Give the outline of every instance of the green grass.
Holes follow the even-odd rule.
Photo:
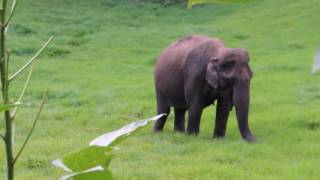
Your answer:
[[[246,4],[230,5],[205,5],[197,6],[190,10],[183,6],[175,6],[163,7],[155,4],[110,0],[94,0],[90,1],[78,0],[22,0],[9,32],[8,43],[14,54],[10,65],[13,72],[21,66],[41,45],[51,34],[55,34],[54,42],[38,62],[31,84],[25,99],[32,106],[22,108],[17,115],[15,141],[17,150],[22,143],[37,109],[43,91],[49,90],[49,102],[33,135],[31,140],[16,167],[16,180],[40,179],[56,179],[65,173],[49,164],[52,160],[87,146],[90,140],[101,134],[118,128],[135,120],[155,115],[155,99],[153,83],[153,63],[159,52],[174,40],[190,34],[204,34],[221,38],[231,47],[243,47],[248,49],[251,55],[251,64],[254,74],[252,85],[250,122],[252,130],[258,141],[254,144],[249,144],[241,140],[233,113],[229,119],[227,135],[223,140],[212,140],[214,107],[207,108],[202,117],[200,134],[197,138],[172,132],[173,116],[170,116],[163,133],[159,134],[152,133],[150,126],[131,137],[120,145],[120,150],[110,165],[116,179],[318,179],[320,162],[320,77],[310,75],[311,64],[316,48],[320,42],[320,0],[297,1],[287,0],[261,0]],[[0,147],[0,179],[5,179],[5,160],[3,143]],[[13,83],[11,97],[17,97],[24,81],[24,77],[20,77],[17,82]],[[1,117],[0,130],[4,131],[4,125]]]

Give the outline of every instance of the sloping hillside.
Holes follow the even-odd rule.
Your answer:
[[[204,34],[221,38],[230,46],[247,48],[252,56],[250,61],[254,74],[252,82],[250,120],[251,127],[258,140],[256,144],[248,144],[241,140],[233,113],[229,119],[227,135],[224,140],[212,140],[214,107],[207,108],[202,117],[200,134],[197,138],[172,132],[173,116],[171,115],[163,133],[155,134],[150,131],[150,127],[141,131],[120,146],[120,150],[110,166],[117,179],[314,179],[319,178],[320,152],[320,77],[311,75],[310,71],[315,51],[320,44],[320,0],[301,1],[283,0],[258,0],[247,4],[225,5],[208,4],[196,6],[190,10],[183,6],[163,6],[156,4],[124,0],[87,0],[22,0],[17,10],[18,13],[9,31],[9,44],[13,52],[11,64],[12,72],[20,66],[37,50],[50,34],[55,34],[55,41],[37,63],[32,83],[25,100],[33,104],[20,111],[16,124],[16,146],[20,146],[29,127],[31,116],[27,111],[36,111],[37,105],[43,91],[48,90],[50,99],[38,127],[17,166],[17,179],[55,179],[64,173],[51,166],[50,161],[87,145],[90,140],[103,133],[117,128],[131,121],[151,116],[156,112],[152,73],[155,59],[159,52],[174,40],[190,34]],[[12,97],[18,96],[23,81],[22,77],[19,82],[13,85]],[[5,171],[5,163],[0,163],[0,179],[4,179]],[[3,146],[0,146],[0,162],[5,162]],[[0,123],[1,132],[4,125]]]

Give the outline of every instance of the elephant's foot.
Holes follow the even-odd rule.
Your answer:
[[[158,123],[156,123],[153,128],[153,131],[156,132],[162,132],[163,130],[163,125]]]
[[[218,134],[214,133],[213,138],[218,139],[220,139],[225,137],[225,134]]]
[[[153,129],[155,132],[159,132],[163,131],[164,126],[167,118],[167,116],[164,116],[162,117],[155,122]]]
[[[250,133],[249,133],[247,134],[246,134],[242,136],[244,140],[245,140],[250,143],[252,143],[256,142],[256,140],[254,136]]]
[[[222,129],[218,130],[220,129],[215,129],[214,132],[213,138],[221,138],[225,137],[225,130],[220,130]]]
[[[185,131],[185,127],[183,126],[174,126],[174,132],[184,133]]]
[[[164,129],[153,128],[153,131],[156,132],[162,132],[163,130]]]
[[[183,133],[185,132],[185,129],[180,129],[174,128],[174,132]]]
[[[196,135],[194,136],[198,135],[199,131],[200,130],[192,129],[187,129],[187,134],[190,135]]]

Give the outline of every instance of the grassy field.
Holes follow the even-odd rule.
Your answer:
[[[228,5],[212,5],[198,6],[190,10],[183,6],[175,6],[163,7],[157,4],[110,0],[21,0],[13,23],[9,31],[8,44],[13,52],[11,67],[12,72],[19,68],[41,45],[51,34],[55,35],[54,42],[37,63],[31,85],[24,100],[31,103],[31,107],[23,107],[17,116],[15,141],[17,149],[22,143],[37,109],[43,91],[49,90],[49,101],[29,144],[17,165],[16,180],[33,180],[56,179],[65,173],[49,164],[52,160],[87,146],[88,142],[100,134],[116,129],[132,121],[152,116],[156,113],[153,80],[153,64],[159,52],[174,40],[190,34],[202,34],[218,37],[224,40],[228,46],[247,48],[251,55],[251,64],[254,74],[252,83],[250,121],[252,130],[258,141],[254,144],[248,144],[241,139],[233,112],[229,119],[227,135],[223,140],[212,140],[212,136],[215,107],[207,108],[202,117],[200,135],[196,137],[173,133],[173,118],[171,114],[163,132],[159,134],[152,133],[150,126],[137,133],[119,146],[120,150],[110,165],[116,179],[320,179],[320,77],[311,75],[310,71],[315,51],[320,42],[320,0],[297,1],[287,0],[260,0],[248,4]],[[5,160],[3,143],[0,147],[0,180],[5,178]],[[12,84],[12,99],[18,96],[24,80],[22,76],[16,83]],[[1,117],[0,130],[4,130],[3,120]]]

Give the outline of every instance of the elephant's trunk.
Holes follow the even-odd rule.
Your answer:
[[[250,97],[249,98],[250,92],[250,79],[249,77],[244,79],[239,79],[235,84],[234,89],[234,93],[233,97],[236,113],[237,120],[238,122],[238,126],[243,139],[244,139],[250,142],[254,141],[254,137],[251,133],[248,122],[249,105]]]

